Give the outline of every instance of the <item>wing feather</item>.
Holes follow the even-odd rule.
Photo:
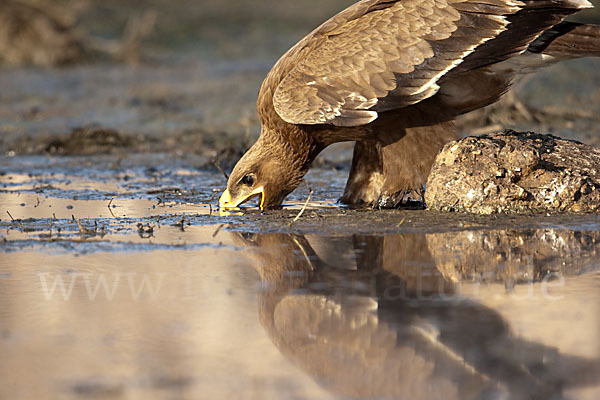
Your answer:
[[[382,112],[409,106],[433,96],[446,81],[465,72],[506,59],[525,50],[538,35],[578,9],[590,6],[585,0],[362,0],[326,22],[300,42],[280,59],[263,84],[259,98],[259,114],[269,115],[267,110],[274,108],[278,116],[286,122],[297,124],[330,124],[344,126],[359,126],[373,121]]]
[[[506,22],[500,14],[465,16],[457,10],[452,0],[424,0],[378,1],[369,0],[357,3],[316,30],[313,35],[320,36],[320,40],[306,41],[301,44],[310,48],[294,67],[280,80],[273,94],[273,104],[278,115],[287,122],[298,124],[330,124],[346,126],[357,126],[373,121],[379,112],[416,103],[435,94],[439,88],[436,83],[438,79],[455,66],[476,47],[505,29]],[[510,6],[503,0],[487,0],[486,6],[499,8],[504,14]]]

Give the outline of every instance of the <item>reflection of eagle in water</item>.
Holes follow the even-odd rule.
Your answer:
[[[231,232],[235,243],[250,248],[248,254],[265,284],[259,295],[259,319],[279,351],[332,393],[345,398],[410,399],[477,399],[488,398],[539,399],[562,398],[565,390],[589,385],[596,386],[600,375],[600,360],[561,353],[554,348],[513,335],[507,323],[497,311],[459,296],[451,297],[457,288],[447,273],[439,271],[429,251],[425,235],[414,234],[379,236],[327,237],[276,233],[258,234]]]
[[[434,158],[441,146],[456,135],[451,121],[459,115],[495,102],[508,90],[515,77],[559,60],[600,55],[600,26],[561,22],[565,17],[592,4],[585,0],[362,0],[325,22],[288,51],[276,64],[263,82],[258,98],[258,111],[262,127],[261,136],[236,165],[220,200],[221,207],[234,207],[258,195],[263,207],[279,206],[287,194],[297,187],[318,153],[333,142],[356,141],[351,172],[342,201],[348,203],[370,203],[385,207],[396,206],[406,200],[407,194],[422,187]]]

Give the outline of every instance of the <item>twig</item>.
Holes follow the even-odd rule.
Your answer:
[[[217,236],[217,235],[224,226],[224,224],[220,224],[217,228],[212,235],[213,238]]]
[[[77,219],[76,221],[79,228],[79,233],[83,235],[95,236],[96,234],[96,230],[89,229],[84,227],[83,226],[80,219]]]
[[[298,248],[302,253],[307,263],[310,267],[310,270],[314,270],[316,269],[315,266],[311,260],[303,245],[296,239],[298,238],[293,238],[294,243],[298,246]]]
[[[228,175],[218,163],[215,159],[211,160],[211,161],[214,165],[224,176],[227,181],[229,180],[229,176]]]
[[[112,203],[115,198],[115,196],[113,196],[110,200],[107,206],[108,209],[112,217],[115,218],[115,216],[111,209],[111,207]]]
[[[24,231],[26,231],[26,229],[24,225],[23,224],[19,218],[19,220],[15,220],[8,210],[6,211],[10,218],[12,223],[18,223],[19,225],[23,230]]]
[[[138,228],[138,235],[142,238],[148,238],[153,237],[154,227],[155,226],[148,223],[145,225],[141,223],[139,223],[135,226]]]
[[[180,220],[172,225],[175,226],[179,228],[183,233],[184,229],[184,225],[186,221],[185,220],[185,216],[182,216]]]
[[[310,200],[313,193],[313,190],[311,189],[307,198],[303,206],[299,212],[296,216],[290,223],[289,225],[293,224],[295,222],[301,217],[307,206]]]

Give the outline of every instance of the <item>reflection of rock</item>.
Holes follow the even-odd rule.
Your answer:
[[[446,277],[454,281],[464,280],[517,282],[522,281],[540,281],[546,277],[551,278],[556,273],[563,275],[574,275],[582,273],[591,266],[596,266],[600,255],[600,231],[575,231],[551,229],[534,229],[532,230],[484,230],[438,233],[426,235],[430,252],[436,260],[436,264]]]
[[[471,212],[487,214],[501,212],[538,212],[553,211],[586,212],[600,210],[600,150],[580,143],[546,135],[511,132],[469,137],[446,145],[436,159],[428,179],[425,199],[429,208],[438,210]]]
[[[435,293],[452,294],[453,284],[436,269],[424,235],[358,236],[333,239],[312,235],[309,241],[299,234],[233,234],[236,242],[252,249],[248,252],[265,283],[263,292],[259,295],[259,319],[277,348],[287,357],[335,395],[346,397],[426,399],[533,398],[560,398],[565,387],[595,383],[599,374],[598,361],[560,354],[556,349],[514,337],[504,320],[497,312],[478,303],[454,296],[446,298]],[[352,247],[356,258],[346,266],[340,260],[347,259]],[[390,287],[399,288],[404,295],[389,291]],[[334,266],[323,260],[337,260]]]

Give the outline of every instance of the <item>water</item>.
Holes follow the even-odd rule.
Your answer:
[[[140,160],[130,156],[116,165],[110,157],[88,158],[88,166],[81,167],[81,159],[36,157],[2,160],[0,216],[0,353],[0,397],[5,398],[354,398],[487,398],[594,399],[600,395],[600,257],[600,216],[460,216],[417,211],[389,211],[349,210],[334,204],[346,176],[343,171],[317,169],[307,178],[315,193],[303,215],[293,223],[306,198],[306,188],[293,195],[283,210],[261,213],[251,209],[221,214],[214,205],[225,181],[215,172],[195,169],[192,162],[169,165],[157,155]]]

